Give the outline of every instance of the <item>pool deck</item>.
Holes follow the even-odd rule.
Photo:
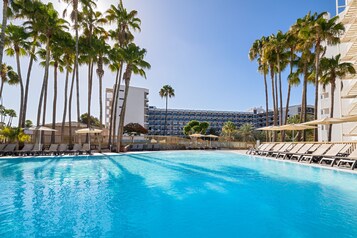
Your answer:
[[[326,166],[318,164],[302,163],[296,162],[298,161],[285,160],[268,157],[257,155],[248,155],[246,154],[247,150],[232,150],[228,152],[231,152],[237,154],[243,155],[256,158],[265,159],[285,163],[289,163],[307,166],[311,167],[320,168],[338,171],[341,172],[345,172],[355,174],[357,174],[357,169],[354,170],[341,168],[337,167]]]

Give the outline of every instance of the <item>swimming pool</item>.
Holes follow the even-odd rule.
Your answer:
[[[127,154],[118,156],[0,160],[0,237],[49,237],[242,237],[357,237],[357,175],[343,172],[251,157],[225,152],[160,152],[137,154]]]

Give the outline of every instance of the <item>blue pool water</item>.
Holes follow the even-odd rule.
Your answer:
[[[240,237],[357,237],[357,175],[342,172],[244,156],[226,152],[199,152],[163,152],[101,157],[22,159],[0,160],[0,237]]]

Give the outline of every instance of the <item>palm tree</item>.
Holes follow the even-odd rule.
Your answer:
[[[159,92],[160,97],[163,98],[165,97],[166,101],[166,107],[165,116],[165,120],[164,135],[166,135],[167,127],[167,118],[168,102],[168,98],[174,97],[175,95],[174,89],[169,85],[164,85]]]
[[[11,127],[12,126],[12,122],[14,117],[17,117],[16,111],[12,109],[6,109],[6,113],[8,117],[9,115],[8,124],[7,122],[7,127]]]
[[[64,134],[65,124],[67,113],[67,106],[71,107],[71,102],[68,106],[68,93],[69,77],[71,72],[73,72],[75,57],[75,40],[71,37],[70,33],[69,36],[65,39],[63,39],[63,55],[62,59],[63,65],[66,71],[64,91],[64,106],[62,119],[61,134],[61,140],[63,143],[64,139]],[[73,91],[73,87],[70,93],[72,99]],[[69,117],[71,117],[71,109],[69,112]],[[70,125],[70,133],[68,134],[71,134],[71,122]],[[75,74],[73,74],[73,82],[74,80]]]
[[[47,90],[49,71],[51,52],[51,45],[53,42],[53,38],[55,34],[61,34],[64,30],[68,30],[68,22],[63,19],[59,17],[58,13],[53,7],[52,3],[48,3],[47,5],[43,6],[39,9],[42,13],[41,19],[42,25],[41,32],[41,36],[44,40],[45,46],[46,46],[45,50],[46,54],[45,59],[45,68],[42,86],[38,107],[37,120],[37,125],[40,125],[41,113],[42,105],[43,107],[42,124],[45,124],[46,113],[47,101]]]
[[[63,0],[63,1],[72,5],[72,11],[70,14],[71,21],[74,22],[75,36],[75,68],[74,70],[76,82],[76,88],[77,110],[77,122],[81,121],[80,120],[80,104],[79,83],[79,69],[78,71],[79,63],[79,27],[80,17],[79,4],[82,3],[82,8],[86,7],[92,9],[97,6],[93,0]],[[62,14],[66,16],[67,11],[67,7]],[[69,121],[71,127],[71,120],[70,122]]]
[[[116,28],[110,31],[111,36],[117,43],[116,47],[121,48],[127,45],[133,41],[134,37],[130,30],[141,31],[140,27],[141,21],[137,16],[138,13],[135,10],[128,12],[123,5],[122,1],[120,1],[117,7],[113,5],[107,11],[107,18],[109,23],[116,23]],[[113,138],[115,138],[116,123],[116,119],[114,115],[117,115],[118,102],[119,98],[120,84],[122,76],[123,66],[123,59],[116,63],[118,64],[117,75],[114,86],[113,93],[113,99],[111,103],[110,117],[109,134],[110,134],[109,143],[110,145],[111,138],[111,134],[113,134]]]
[[[1,29],[0,44],[0,65],[2,65],[3,55],[4,48],[5,44],[5,38],[7,25],[9,5],[11,5],[12,1],[10,0],[3,0],[3,4],[2,19]]]
[[[264,45],[266,42],[266,37],[262,37],[261,39],[255,41],[249,51],[249,57],[250,61],[257,60],[258,64],[258,71],[263,74],[264,78],[265,97],[266,115],[266,126],[269,126],[269,102],[268,87],[267,82],[268,66],[266,60],[264,60]],[[266,133],[266,140],[268,140],[268,133]]]
[[[103,17],[101,12],[97,11],[96,12],[88,5],[83,8],[82,16],[83,40],[86,44],[87,48],[85,56],[82,54],[83,59],[88,65],[88,111],[87,111],[89,118],[91,115],[91,104],[92,90],[93,78],[94,62],[93,62],[97,55],[97,53],[93,47],[93,36],[100,34],[106,31],[99,25],[103,25],[107,23],[107,19]],[[87,126],[90,127],[90,121],[88,120]]]
[[[1,68],[0,69],[0,76],[1,80],[0,93],[0,98],[2,98],[2,95],[4,84],[15,85],[19,84],[19,79],[18,74],[14,71],[12,67],[5,64],[2,64]]]
[[[249,123],[245,123],[238,129],[238,133],[240,134],[243,140],[243,142],[254,141],[254,127],[253,125]]]
[[[276,100],[277,110],[279,110],[280,120],[279,118],[280,124],[281,126],[283,122],[283,118],[282,97],[282,87],[281,74],[283,70],[285,65],[286,65],[284,61],[284,55],[286,48],[286,36],[282,31],[278,31],[276,35],[274,34],[269,37],[269,40],[266,47],[268,51],[273,51],[275,56],[276,62],[275,64],[278,78],[279,88],[279,92],[277,89],[276,92]],[[278,97],[280,102],[280,107],[278,106],[279,102],[278,104]],[[275,88],[278,88],[277,84],[276,82]]]
[[[109,64],[109,59],[107,56],[108,52],[109,54],[110,46],[106,43],[107,37],[106,32],[102,32],[102,35],[98,37],[99,36],[95,36],[93,39],[93,44],[95,51],[97,54],[96,59],[93,60],[97,63],[97,67],[96,72],[98,76],[99,82],[99,96],[100,114],[99,118],[100,122],[100,129],[102,129],[103,121],[103,94],[102,96],[103,91],[102,86],[103,85],[104,67],[102,66]]]
[[[118,133],[117,151],[120,151],[121,146],[121,142],[123,134],[124,123],[126,108],[127,100],[129,91],[130,81],[132,74],[134,73],[146,78],[145,69],[150,69],[151,65],[147,62],[144,59],[147,51],[144,49],[142,49],[133,43],[131,43],[122,49],[121,50],[121,54],[126,64],[126,69],[124,73],[123,77],[125,84],[124,97],[120,117]]]
[[[231,139],[233,134],[235,133],[237,129],[235,124],[233,122],[229,121],[227,122],[225,122],[222,128],[222,134],[226,136],[230,139]]]
[[[331,90],[330,113],[330,117],[333,118],[334,114],[334,97],[336,86],[336,79],[338,78],[342,78],[349,74],[353,74],[352,75],[356,74],[356,71],[352,63],[342,62],[341,61],[341,56],[340,54],[336,56],[331,58],[322,58],[320,64],[321,62],[320,68],[321,66],[321,77],[320,82],[322,83],[324,87],[328,84],[330,84]],[[331,141],[332,129],[332,125],[330,125],[328,135],[328,141]]]
[[[15,17],[17,19],[25,19],[26,21],[24,24],[32,39],[31,45],[31,49],[28,53],[30,57],[27,73],[25,85],[25,90],[23,110],[22,117],[22,127],[25,127],[25,122],[27,115],[27,110],[29,90],[30,81],[33,63],[36,59],[36,53],[35,55],[36,50],[40,45],[38,41],[39,33],[42,26],[42,22],[40,21],[41,17],[41,11],[37,10],[43,8],[44,4],[41,1],[37,0],[32,1],[28,0],[22,0],[20,1],[16,1],[16,10],[14,7]]]
[[[315,19],[312,24],[312,31],[315,49],[315,72],[317,72],[315,75],[315,108],[314,115],[317,120],[318,107],[319,87],[318,88],[319,82],[319,72],[320,58],[322,53],[321,48],[321,43],[324,42],[328,45],[335,45],[340,43],[340,35],[344,32],[345,28],[343,24],[337,22],[339,17],[337,16],[330,19],[326,19],[327,12],[324,12],[319,15],[315,14]],[[319,140],[318,139],[318,131],[319,130],[315,129],[315,141]]]
[[[24,56],[27,55],[27,51],[30,47],[30,43],[28,42],[29,34],[26,32],[24,27],[11,24],[7,27],[6,31],[5,46],[7,47],[5,51],[6,51],[7,55],[16,57],[17,71],[20,87],[20,113],[18,126],[21,127],[22,123],[21,119],[22,119],[23,108],[24,92],[24,88],[22,78],[21,69],[20,56]]]
[[[118,89],[116,85],[120,84],[120,77],[122,69],[123,59],[119,52],[120,52],[120,49],[119,44],[114,44],[114,45],[109,52],[109,57],[110,61],[109,68],[112,72],[116,72],[115,83],[113,89],[113,93],[111,103],[110,112],[109,129],[109,133],[108,144],[111,145],[114,140],[115,136],[116,121],[118,121],[112,117],[117,116],[117,104],[116,100],[118,93],[117,94],[117,89]]]

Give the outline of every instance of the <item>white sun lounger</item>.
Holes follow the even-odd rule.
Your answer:
[[[304,155],[308,154],[309,149],[313,147],[313,144],[311,143],[306,143],[308,144],[304,144],[304,146],[296,153],[285,156],[284,159],[288,159],[293,160],[295,159],[299,161],[300,158]]]
[[[322,144],[310,155],[304,155],[300,157],[299,162],[307,162],[311,163],[312,160],[316,157],[320,157],[322,156],[330,149],[331,145],[332,144]]]
[[[271,156],[274,157],[278,157],[280,153],[286,152],[289,151],[292,145],[292,143],[286,143],[279,149],[281,150],[272,153]]]
[[[330,150],[325,153],[323,157],[316,161],[315,162],[319,162],[317,163],[321,164],[323,163],[328,164],[329,161],[332,168],[333,165],[334,167],[335,161],[338,159],[334,157],[336,157],[340,154],[342,153],[344,154],[351,146],[352,145],[340,144],[336,144],[332,146]],[[311,161],[313,162],[315,161]]]
[[[298,151],[305,145],[302,143],[298,143],[300,144],[296,144],[288,151],[283,152],[278,154],[276,158],[284,158],[289,155],[291,155],[297,153],[298,153]]]

